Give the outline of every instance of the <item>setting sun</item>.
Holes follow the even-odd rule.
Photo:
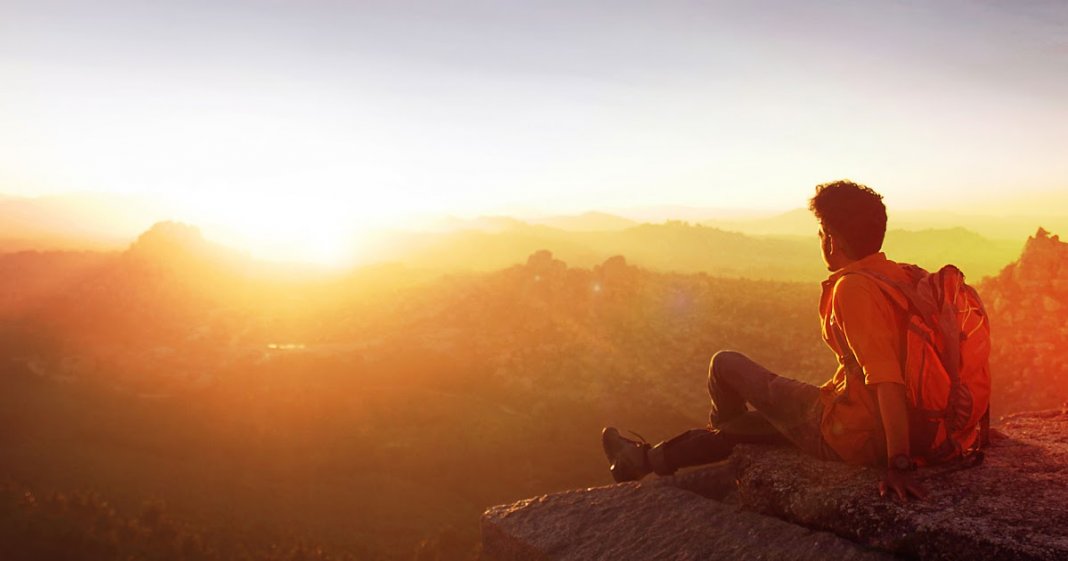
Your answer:
[[[272,194],[250,195],[225,191],[215,194],[203,194],[181,202],[179,214],[180,219],[201,226],[205,236],[221,243],[245,250],[255,257],[266,260],[305,262],[337,268],[349,266],[361,259],[362,243],[371,232],[389,225],[398,226],[403,223],[400,212],[403,201],[390,200],[387,196],[365,197],[353,192],[339,191],[332,196],[292,194],[288,195]]]

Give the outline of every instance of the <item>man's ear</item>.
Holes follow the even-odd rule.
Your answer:
[[[827,244],[828,255],[833,255],[842,257],[851,260],[850,253],[844,242],[828,231],[823,241]]]

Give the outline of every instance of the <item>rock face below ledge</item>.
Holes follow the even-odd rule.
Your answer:
[[[784,521],[750,512],[672,486],[630,483],[619,485],[557,494],[490,509],[483,517],[483,560],[499,561],[595,560],[632,561],[655,559],[719,560],[811,560],[876,561],[893,559],[887,555],[871,551],[827,532],[815,532]]]
[[[1012,416],[998,428],[1004,436],[993,441],[984,464],[968,470],[926,469],[918,474],[931,493],[926,500],[902,504],[879,497],[876,488],[880,470],[814,460],[785,447],[739,446],[728,462],[667,478],[556,494],[489,509],[482,517],[483,554],[486,561],[600,559],[943,559],[1068,560],[1068,413],[1056,411]]]

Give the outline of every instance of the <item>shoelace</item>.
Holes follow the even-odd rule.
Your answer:
[[[641,435],[634,431],[628,429],[628,431],[627,432],[634,436],[638,438],[641,443],[647,446],[651,446],[649,442]]]

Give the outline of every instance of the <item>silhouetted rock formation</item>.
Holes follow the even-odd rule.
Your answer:
[[[217,266],[231,267],[245,260],[245,256],[236,251],[221,245],[210,242],[204,238],[199,228],[179,222],[165,221],[155,224],[137,238],[124,253],[124,257],[128,262],[174,268]]]
[[[1057,407],[1068,400],[1068,320],[1068,248],[1068,244],[1041,228],[1029,239],[1018,261],[1007,266],[995,277],[987,279],[979,288],[991,317],[994,342],[991,359],[995,398],[993,405],[996,413]]]
[[[1003,434],[993,442],[982,465],[962,471],[948,467],[925,469],[919,474],[931,492],[926,500],[902,504],[877,496],[876,485],[882,470],[814,460],[786,447],[739,446],[728,462],[669,478],[558,494],[489,509],[482,519],[484,556],[491,561],[541,559],[872,559],[880,558],[1045,560],[1068,559],[1068,510],[1068,488],[1064,484],[1068,471],[1068,412],[1058,410],[1012,416],[1000,428]]]

